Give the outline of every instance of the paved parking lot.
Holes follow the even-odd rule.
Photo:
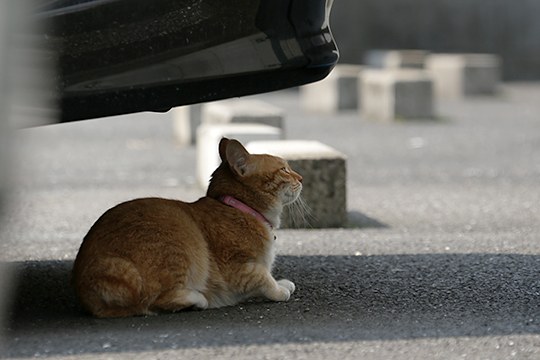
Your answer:
[[[333,115],[316,115],[302,112],[296,91],[285,91],[257,97],[287,109],[286,132],[290,139],[316,139],[348,155],[348,199],[349,227],[341,229],[279,230],[275,274],[295,281],[298,290],[288,303],[251,302],[231,308],[116,320],[95,320],[80,312],[69,286],[69,270],[84,234],[101,213],[118,202],[141,196],[161,196],[193,201],[203,194],[195,183],[195,149],[175,146],[169,114],[142,114],[24,130],[17,134],[19,183],[1,231],[0,260],[10,265],[16,275],[0,358],[99,359],[208,359],[223,358],[246,359],[423,359],[538,359],[540,355],[540,101],[540,84],[506,84],[498,97],[438,104],[439,120],[434,122],[374,123],[349,112]]]

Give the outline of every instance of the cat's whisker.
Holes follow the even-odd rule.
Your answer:
[[[302,196],[299,196],[296,201],[289,205],[289,215],[291,219],[292,224],[294,228],[307,227],[311,227],[311,222],[315,220],[315,218],[312,214],[311,209]]]

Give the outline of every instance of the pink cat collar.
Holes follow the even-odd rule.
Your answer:
[[[237,199],[229,195],[219,196],[219,200],[223,203],[227,205],[235,208],[245,213],[253,216],[262,222],[267,224],[272,230],[273,226],[267,218],[259,212]]]

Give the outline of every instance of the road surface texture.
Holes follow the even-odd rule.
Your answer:
[[[195,149],[176,146],[171,128],[171,115],[146,113],[24,130],[17,133],[19,181],[3,223],[0,260],[11,268],[15,279],[11,291],[2,289],[11,304],[4,324],[2,358],[97,359],[540,359],[540,84],[506,84],[499,96],[438,104],[439,120],[431,122],[402,122],[383,124],[366,120],[352,112],[329,115],[307,114],[300,109],[298,93],[291,90],[257,97],[287,109],[286,130],[288,139],[315,139],[334,147],[348,156],[348,199],[349,227],[338,229],[278,230],[275,276],[289,278],[298,286],[289,303],[254,301],[228,308],[122,319],[97,320],[81,312],[69,285],[69,273],[81,240],[94,221],[107,209],[121,201],[144,196],[159,196],[193,201],[204,193],[195,184]]]

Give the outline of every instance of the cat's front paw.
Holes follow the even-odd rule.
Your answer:
[[[196,294],[193,298],[193,307],[199,310],[203,310],[207,309],[209,305],[208,301],[205,296],[197,292],[193,292]]]
[[[293,294],[296,288],[294,283],[286,279],[282,279],[282,280],[277,281],[278,285],[283,288],[287,290],[289,293],[289,295]]]

